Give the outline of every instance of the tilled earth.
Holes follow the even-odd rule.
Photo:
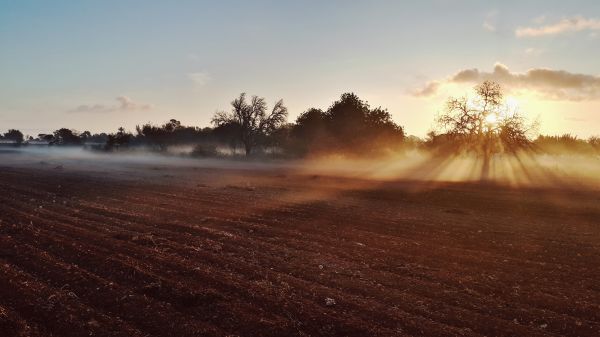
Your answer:
[[[294,173],[288,170],[144,167],[122,171],[71,170],[66,166],[15,167],[0,164],[0,336],[504,336],[600,336],[600,192],[592,190],[546,189],[511,189],[497,186],[468,184],[429,184],[421,182],[380,182]]]

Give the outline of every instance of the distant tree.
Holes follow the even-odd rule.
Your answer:
[[[65,128],[58,129],[54,133],[53,144],[62,145],[80,145],[82,142],[80,138],[78,133],[72,130]]]
[[[600,136],[590,136],[588,139],[588,143],[594,148],[598,150],[600,150]]]
[[[365,126],[366,126],[365,135],[370,141],[370,143],[379,148],[388,147],[393,147],[398,146],[405,140],[406,136],[402,127],[398,125],[393,121],[390,113],[385,109],[379,107],[370,110],[366,117]]]
[[[4,134],[4,139],[12,141],[18,144],[22,144],[24,140],[24,136],[22,132],[18,130],[14,129],[10,129],[9,131]]]
[[[273,154],[279,153],[288,152],[287,155],[295,155],[294,149],[290,147],[291,143],[294,124],[286,123],[281,126],[277,128],[268,135],[263,141],[264,145],[271,148]]]
[[[86,140],[87,143],[104,144],[106,143],[108,139],[108,135],[107,134],[103,132],[104,133],[92,134],[92,135],[87,137]]]
[[[328,110],[325,116],[327,121],[329,122],[329,131],[333,133],[336,137],[344,142],[351,143],[358,142],[358,137],[360,137],[364,131],[366,125],[369,112],[369,105],[361,100],[355,93],[344,93],[339,100],[334,102]]]
[[[170,119],[169,122],[165,123],[163,126],[164,129],[168,132],[173,132],[178,129],[182,128],[181,122],[175,119]]]
[[[133,138],[133,134],[126,132],[124,128],[121,126],[115,134],[109,134],[107,138],[106,146],[105,147],[109,150],[128,146]]]
[[[171,134],[180,127],[181,127],[181,123],[175,119],[171,119],[170,121],[161,126],[151,125],[153,124],[148,123],[141,126],[136,126],[136,131],[139,139],[151,145],[157,146],[161,151],[166,150]]]
[[[136,138],[137,142],[147,144],[156,147],[161,151],[166,150],[169,145],[187,144],[189,145],[207,141],[211,133],[211,128],[206,128],[202,129],[197,127],[183,126],[179,120],[171,119],[166,123],[159,126],[148,123],[140,126],[141,125],[136,126],[136,130],[137,134]]]
[[[249,102],[245,99],[247,94],[243,93],[231,102],[232,107],[232,111],[229,113],[222,111],[215,114],[212,120],[213,125],[218,128],[221,125],[234,123],[239,125],[239,138],[244,147],[246,155],[249,155],[254,147],[260,144],[261,140],[268,136],[285,123],[287,118],[287,109],[284,105],[282,100],[277,101],[270,113],[267,113],[267,105],[264,98],[253,95]]]
[[[54,141],[54,135],[52,134],[38,134],[37,140],[44,141],[49,143],[53,143]]]
[[[313,108],[308,110],[299,116],[292,131],[293,136],[307,151],[337,151],[346,153],[367,154],[378,154],[402,144],[404,137],[404,130],[392,120],[391,115],[387,110],[380,107],[376,108],[371,108],[368,103],[363,101],[355,93],[343,93],[339,100],[334,102],[326,112]]]
[[[327,132],[327,115],[320,109],[315,108],[311,108],[301,114],[297,117],[296,122],[293,128],[293,135],[300,138],[307,139],[317,139],[323,137]]]
[[[569,134],[562,134],[564,135],[550,136],[542,135],[538,136],[533,143],[535,150],[545,153],[557,154],[566,153],[574,153],[590,155],[599,154],[600,152],[600,138],[593,136],[588,138],[587,140],[578,138],[577,136]]]
[[[235,155],[238,147],[241,143],[241,136],[242,132],[240,123],[234,122],[225,122],[215,127],[212,131],[212,133],[216,141],[219,143],[228,145],[232,150]]]
[[[537,122],[535,123],[528,123],[525,117],[515,112],[514,114],[500,118],[497,122],[498,125],[497,130],[500,141],[502,145],[502,150],[512,152],[529,147],[531,144],[529,134],[537,130],[538,126]]]
[[[412,149],[422,148],[424,145],[425,141],[421,138],[417,136],[411,135],[405,137],[404,142],[407,148]]]
[[[83,131],[79,136],[81,143],[85,143],[84,144],[88,142],[92,136],[91,132],[89,131]]]

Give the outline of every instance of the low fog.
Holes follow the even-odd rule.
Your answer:
[[[325,174],[339,175],[382,180],[409,180],[439,182],[489,182],[516,187],[535,186],[544,187],[574,185],[579,187],[592,186],[596,187],[600,186],[600,157],[575,154],[563,154],[559,155],[539,154],[525,152],[513,154],[498,154],[491,157],[487,169],[482,157],[470,154],[438,156],[425,150],[416,150],[405,154],[377,160],[353,160],[331,157],[312,160],[302,164],[303,169],[307,172],[319,172]]]
[[[300,160],[248,159],[240,157],[205,158],[191,158],[183,147],[172,152],[160,153],[139,149],[121,152],[99,152],[77,147],[29,147],[0,147],[0,166],[87,172],[94,172],[104,174],[112,174],[120,172],[141,175],[145,172],[159,170],[163,173],[176,174],[185,174],[186,169],[213,169],[258,170],[290,172],[303,175],[317,175],[352,178],[377,181],[394,181],[398,180],[432,182],[479,182],[518,187],[555,187],[600,188],[600,157],[596,155],[568,154],[537,154],[532,151],[523,151],[512,154],[506,153],[492,155],[487,162],[480,156],[472,154],[453,154],[441,155],[433,151],[412,149],[403,153],[375,158],[351,158],[333,154],[318,156]]]

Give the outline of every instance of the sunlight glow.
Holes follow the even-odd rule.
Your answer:
[[[486,122],[493,125],[497,123],[498,122],[498,118],[496,114],[494,113],[489,113],[485,118]]]
[[[520,105],[519,106],[519,101],[514,97],[512,96],[510,96],[506,98],[506,105],[509,111],[513,112],[518,110]]]

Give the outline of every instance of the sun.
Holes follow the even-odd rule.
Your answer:
[[[498,116],[494,113],[489,113],[485,118],[485,120],[488,124],[493,125],[497,124],[498,120]]]

